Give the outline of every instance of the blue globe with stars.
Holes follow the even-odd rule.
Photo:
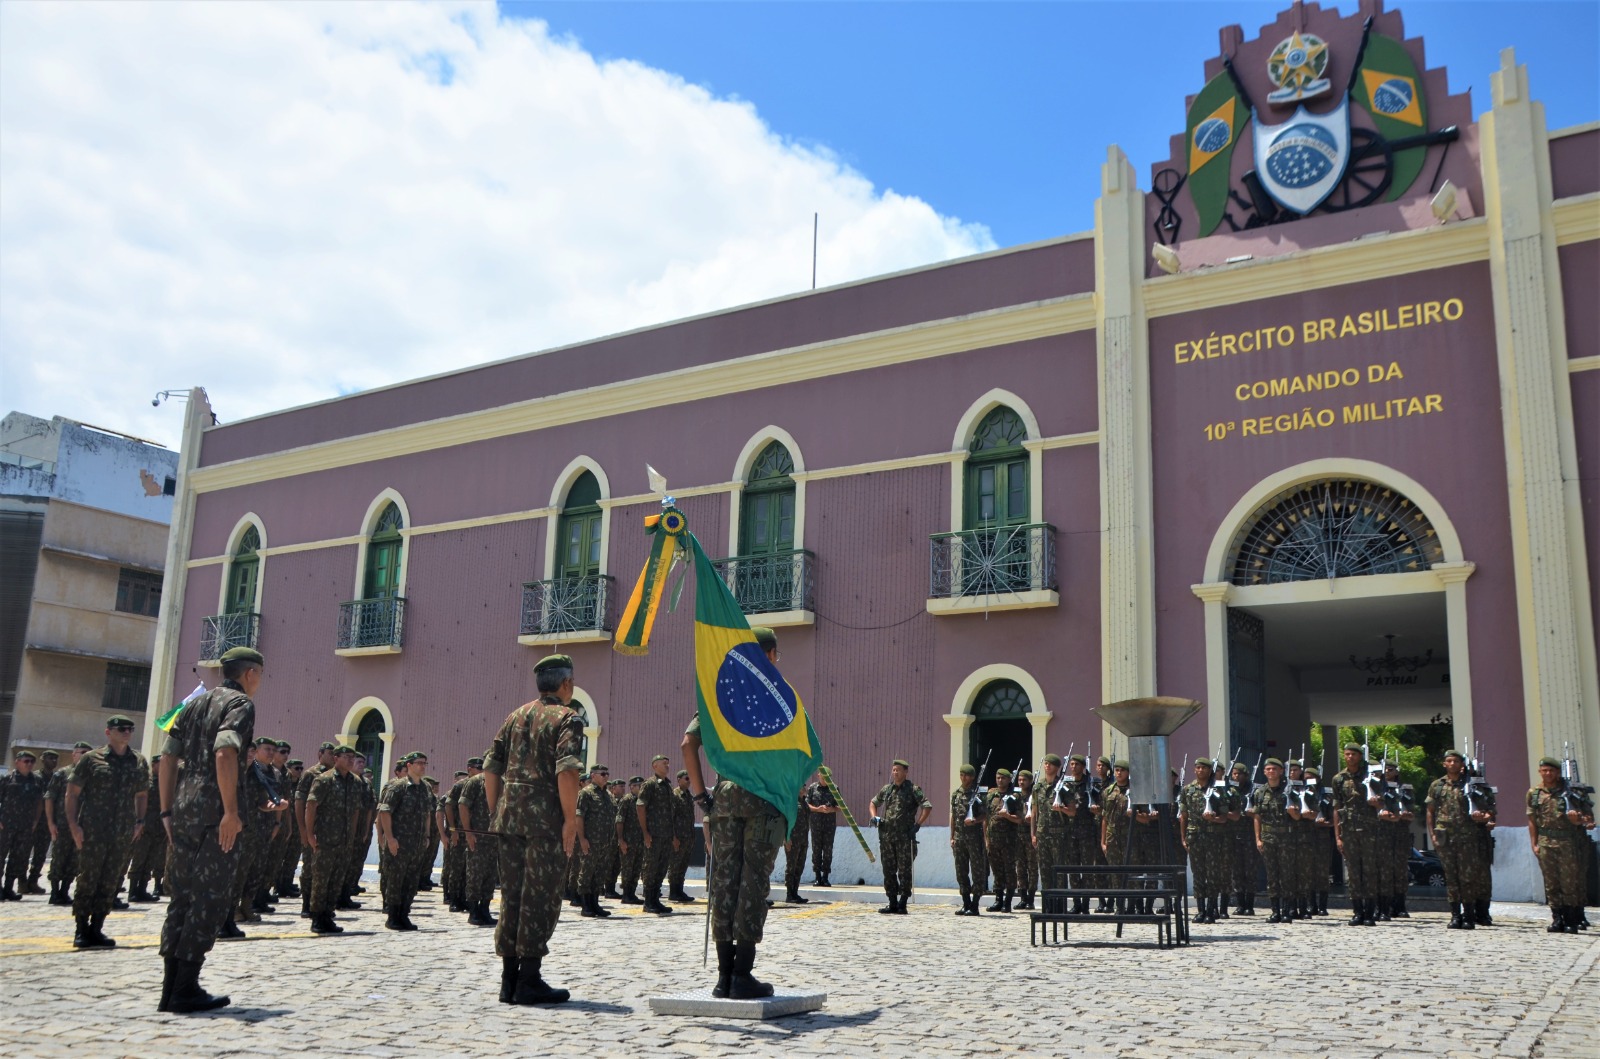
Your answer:
[[[1398,114],[1406,110],[1411,104],[1413,97],[1413,89],[1408,81],[1398,78],[1392,78],[1379,85],[1372,96],[1373,105],[1379,111],[1385,114]]]
[[[1326,177],[1333,169],[1339,153],[1337,142],[1326,129],[1314,124],[1300,124],[1287,129],[1276,139],[1267,159],[1266,167],[1272,178],[1284,187],[1297,189],[1311,186]]]
[[[735,730],[748,737],[761,738],[772,736],[788,727],[796,715],[798,704],[796,695],[756,643],[746,642],[737,645],[728,652],[718,672],[716,687],[722,715]]]
[[[1219,118],[1208,118],[1197,126],[1194,133],[1194,145],[1200,152],[1215,153],[1227,145],[1231,132],[1227,122]]]

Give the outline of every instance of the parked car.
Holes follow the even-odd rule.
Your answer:
[[[1408,873],[1411,886],[1445,887],[1445,877],[1440,859],[1434,851],[1423,851],[1413,848],[1408,859]]]

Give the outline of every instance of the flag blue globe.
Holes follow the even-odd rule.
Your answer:
[[[1194,144],[1197,150],[1210,154],[1218,151],[1225,147],[1229,141],[1231,131],[1227,122],[1219,118],[1208,118],[1197,126],[1194,133]]]
[[[765,738],[782,731],[794,721],[798,704],[794,693],[756,643],[739,643],[728,651],[718,671],[716,684],[718,701],[723,716],[735,730],[748,737]]]
[[[1338,145],[1332,134],[1322,127],[1312,124],[1299,124],[1284,130],[1270,148],[1266,162],[1268,173],[1281,186],[1294,189],[1308,187],[1317,183],[1331,173],[1339,154]]]
[[[1372,96],[1372,101],[1375,108],[1385,114],[1398,114],[1406,110],[1411,104],[1413,97],[1413,90],[1409,81],[1399,78],[1392,78],[1380,84]]]

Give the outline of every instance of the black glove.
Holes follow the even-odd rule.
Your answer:
[[[709,791],[702,791],[700,794],[694,797],[694,801],[700,806],[704,814],[709,815],[712,811],[714,803],[711,795]]]

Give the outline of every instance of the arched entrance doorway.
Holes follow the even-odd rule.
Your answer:
[[[385,718],[377,709],[370,709],[360,719],[357,726],[354,748],[367,759],[367,767],[373,770],[372,782],[375,795],[380,792],[386,779],[385,742],[382,737],[386,730]]]
[[[1015,771],[1019,761],[1026,767],[1032,767],[1033,751],[1033,727],[1028,718],[1032,705],[1027,692],[1018,682],[1008,679],[991,680],[980,690],[972,708],[973,721],[968,734],[968,760],[976,767],[982,767],[987,758],[989,765],[977,779],[980,786],[992,785],[996,771],[1002,767]]]

